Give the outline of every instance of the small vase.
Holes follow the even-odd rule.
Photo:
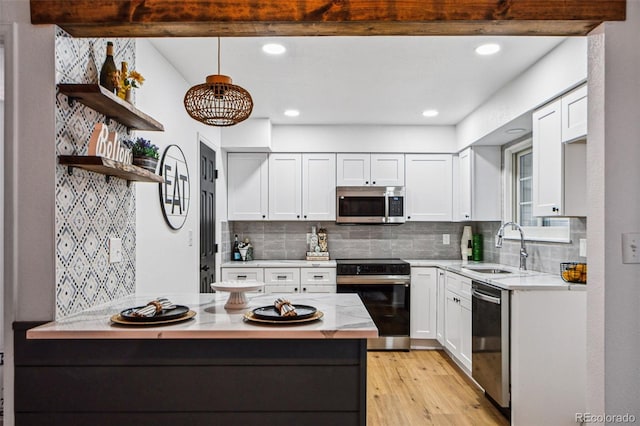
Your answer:
[[[129,103],[133,103],[132,96],[132,89],[131,91],[130,89],[125,91],[125,96],[124,100]]]
[[[154,173],[156,172],[156,167],[158,162],[157,158],[145,156],[133,156],[133,163],[134,165],[142,168]]]

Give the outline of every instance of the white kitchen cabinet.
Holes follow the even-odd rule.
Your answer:
[[[269,220],[335,220],[335,154],[308,154],[290,153],[284,154],[269,154]]]
[[[445,324],[445,347],[458,363],[464,367],[469,373],[471,370],[471,343],[472,339],[471,320],[471,279],[451,272],[446,272],[446,276],[445,289],[446,293],[444,326]]]
[[[437,268],[423,267],[413,267],[411,271],[410,337],[417,339],[431,339],[436,338],[437,280]]]
[[[406,196],[406,221],[452,221],[453,193],[452,156],[448,154],[406,154],[405,161],[406,184],[405,188]]]
[[[248,280],[260,281],[265,283],[264,292],[268,294],[275,293],[336,293],[336,267],[313,267],[268,267],[264,268],[260,267],[249,267],[245,268],[229,267],[221,267],[222,281]]]
[[[445,306],[446,302],[445,279],[445,272],[439,268],[437,271],[437,290],[436,295],[437,299],[436,308],[436,338],[439,343],[443,346],[445,345]]]
[[[268,177],[269,185],[269,220],[296,220],[301,218],[302,214],[302,154],[282,154],[270,154],[268,159],[269,165],[269,173]]]
[[[561,97],[561,120],[562,122],[561,139],[563,143],[571,142],[580,139],[585,138],[587,134],[587,116],[588,112],[587,91],[587,86],[583,85]]]
[[[337,153],[337,186],[404,186],[405,182],[404,169],[404,154],[383,154],[349,153]]]
[[[461,151],[455,160],[454,171],[454,183],[456,187],[454,191],[457,199],[453,202],[456,207],[454,216],[457,221],[492,221],[501,220],[501,161],[501,148],[497,146],[474,146]]]
[[[533,115],[533,139],[532,144],[533,160],[532,185],[533,215],[545,217],[552,216],[586,216],[586,143],[584,138],[580,141],[568,144],[563,144],[563,133],[564,125],[562,117],[563,99],[560,98],[535,111]],[[569,116],[580,116],[577,112],[568,112]],[[580,126],[576,124],[571,131]],[[575,118],[574,123],[580,120]],[[570,98],[574,96],[573,91]]]
[[[263,220],[267,218],[268,212],[268,162],[266,153],[229,153],[227,157],[228,220]]]
[[[304,220],[322,221],[323,220],[334,221],[336,217],[336,158],[335,154],[325,153],[312,153],[310,154],[302,154],[302,212]]]

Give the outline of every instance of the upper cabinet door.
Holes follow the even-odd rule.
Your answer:
[[[453,200],[452,193],[452,156],[448,154],[409,154],[405,156],[406,170],[406,193],[407,221],[451,221]]]
[[[533,156],[533,216],[555,216],[563,214],[561,210],[563,194],[563,174],[562,170],[563,162],[563,148],[561,138],[561,100],[556,100],[533,113],[533,144],[532,148]]]
[[[371,154],[357,154],[337,153],[337,186],[365,186],[370,185],[370,168]]]
[[[268,162],[266,153],[229,153],[227,158],[228,194],[228,220],[263,220],[267,218],[268,208]]]
[[[371,154],[371,170],[370,174],[371,180],[370,184],[374,186],[405,186],[404,154]]]
[[[334,221],[336,217],[336,154],[302,154],[302,212],[304,220],[329,220]]]
[[[471,148],[467,148],[459,153],[459,177],[458,184],[459,182],[458,194],[459,198],[458,202],[459,214],[460,215],[459,220],[466,221],[471,220],[472,216],[471,206],[472,208],[472,173]]]
[[[561,98],[562,118],[562,142],[570,142],[585,138],[587,134],[587,112],[588,108],[587,101],[587,85],[579,87]]]
[[[301,219],[302,177],[302,154],[269,154],[269,220],[296,220]]]

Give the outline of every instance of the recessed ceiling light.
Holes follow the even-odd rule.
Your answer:
[[[434,109],[431,109],[423,111],[422,115],[425,117],[435,117],[439,115],[439,111],[438,111]]]
[[[493,43],[487,43],[489,44],[485,44],[478,46],[475,50],[475,52],[480,55],[491,55],[495,54],[500,51],[501,48],[500,45]]]
[[[286,50],[286,49],[283,45],[275,43],[271,43],[263,45],[262,49],[265,53],[273,55],[278,55],[283,54]]]
[[[297,110],[293,109],[289,109],[284,112],[285,115],[289,117],[296,117],[300,115],[300,112]]]
[[[506,129],[505,133],[510,134],[517,134],[522,133],[526,131],[526,129],[522,128],[512,128],[507,130]]]

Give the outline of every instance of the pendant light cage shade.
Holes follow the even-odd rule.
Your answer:
[[[231,126],[247,119],[251,114],[253,107],[253,100],[248,91],[239,86],[232,84],[232,79],[228,76],[220,75],[220,39],[218,36],[218,74],[208,76],[205,83],[191,87],[184,96],[184,105],[187,112],[194,119],[205,124],[213,126]]]
[[[239,86],[233,84],[230,77],[219,75],[207,76],[207,82],[190,88],[184,96],[184,105],[187,112],[194,119],[208,125],[215,126],[231,126],[247,119],[251,114],[253,107],[253,101],[248,91]]]

